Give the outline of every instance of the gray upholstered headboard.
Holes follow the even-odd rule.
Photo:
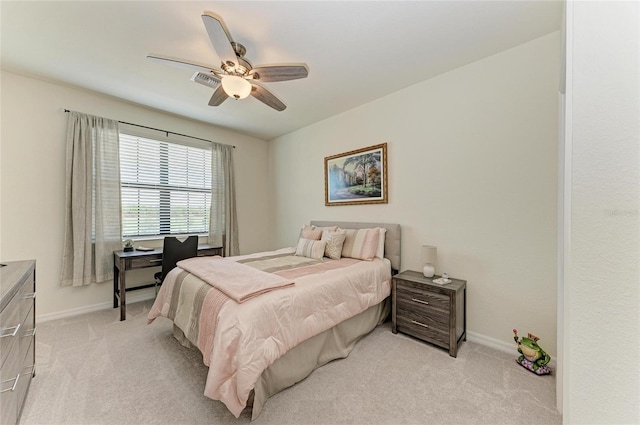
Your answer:
[[[385,238],[385,257],[390,260],[392,268],[396,271],[400,271],[401,253],[401,233],[399,224],[381,223],[355,222],[325,221],[312,220],[309,224],[322,227],[333,226],[338,226],[345,229],[356,229],[382,227],[386,228],[387,230]]]

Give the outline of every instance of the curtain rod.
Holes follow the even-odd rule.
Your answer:
[[[218,143],[207,139],[197,137],[179,133],[174,132],[160,129],[146,126],[127,122],[118,120],[119,123],[129,125],[135,126],[143,128],[149,129],[166,133],[168,138],[169,133],[170,134],[186,137],[203,141],[211,143]],[[71,112],[71,110],[65,108],[63,112],[67,113]],[[231,146],[235,149],[237,147],[234,145]]]

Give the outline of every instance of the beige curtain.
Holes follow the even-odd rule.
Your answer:
[[[212,191],[210,215],[209,244],[225,247],[225,256],[239,255],[238,230],[236,210],[235,184],[233,166],[233,146],[212,143]]]
[[[67,137],[65,236],[62,264],[61,286],[81,286],[113,279],[113,251],[122,248],[120,191],[119,144],[118,122],[71,111],[68,116]]]

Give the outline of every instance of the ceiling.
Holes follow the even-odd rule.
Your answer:
[[[475,1],[102,1],[64,2],[0,1],[1,43],[1,67],[5,70],[91,90],[149,107],[225,127],[246,134],[268,140],[330,117],[455,68],[542,36],[560,29],[562,1]],[[286,111],[278,112],[252,98],[237,101],[229,99],[216,108],[207,105],[213,90],[190,81],[192,71],[156,63],[145,58],[150,53],[219,66],[220,61],[208,38],[200,15],[206,10],[222,16],[233,39],[247,47],[246,57],[255,65],[302,61],[309,66],[309,78],[294,81],[265,83],[266,87],[287,104]]]

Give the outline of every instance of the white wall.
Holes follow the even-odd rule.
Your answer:
[[[266,176],[268,142],[213,126],[138,106],[94,93],[62,86],[2,71],[1,122],[1,191],[1,225],[0,244],[3,261],[35,258],[37,262],[37,312],[39,317],[63,314],[71,310],[96,308],[112,302],[112,283],[108,282],[79,288],[59,286],[64,229],[65,165],[65,145],[67,118],[63,108],[195,136],[222,143],[235,145],[234,156],[240,232],[240,247],[243,254],[268,249],[269,228],[266,215],[254,206],[268,204]],[[130,273],[131,284],[141,280],[151,281],[154,268]],[[129,294],[129,300],[145,290]]]
[[[542,347],[554,355],[556,351],[556,229],[558,84],[560,39],[557,32],[449,72],[352,110],[271,141],[269,146],[271,191],[274,201],[271,219],[275,227],[274,247],[295,244],[299,226],[313,219],[328,219],[395,222],[402,224],[402,269],[421,270],[420,245],[429,244],[438,246],[438,270],[468,281],[468,329],[473,337],[515,348],[511,329],[538,334]],[[376,144],[388,142],[389,204],[350,206],[324,206],[323,157]]]
[[[640,424],[640,233],[640,4],[636,2],[568,2],[566,19],[567,37],[567,86],[565,116],[566,125],[565,204],[569,206],[565,218],[565,263],[563,294],[563,375],[562,396],[564,422],[568,424]]]
[[[2,113],[1,115],[2,108],[1,101],[0,104],[0,262],[4,258],[2,252],[2,208],[1,209],[2,202],[2,193],[1,189],[2,185],[2,175],[1,171],[2,157],[1,141],[2,141],[1,135],[2,123]],[[0,99],[2,94],[2,74],[0,71]]]

